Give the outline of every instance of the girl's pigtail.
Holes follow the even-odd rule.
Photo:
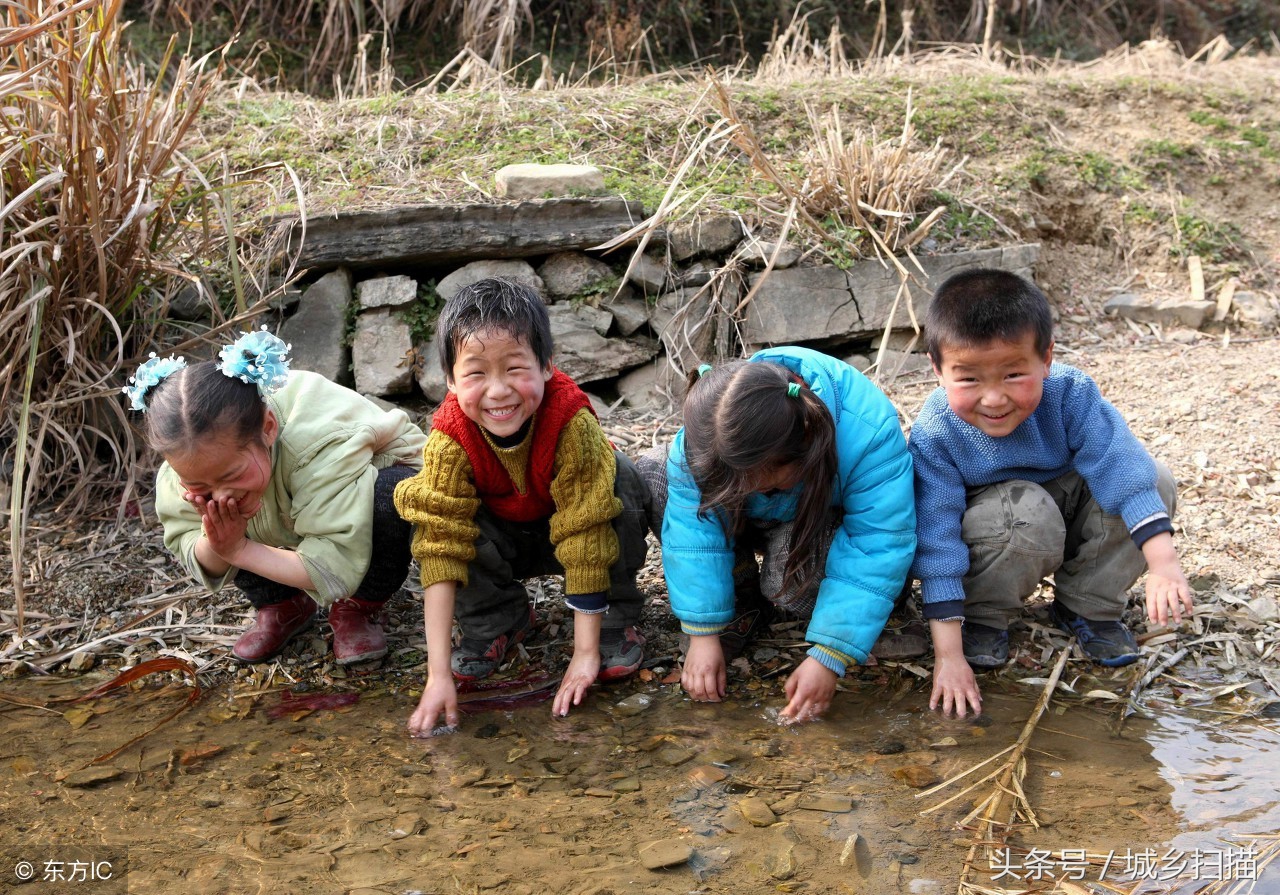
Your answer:
[[[800,593],[808,589],[819,575],[816,559],[829,522],[831,486],[837,472],[837,459],[833,418],[824,402],[810,389],[793,382],[788,384],[788,397],[798,401],[803,422],[805,443],[800,461],[802,483],[782,588],[784,593]]]

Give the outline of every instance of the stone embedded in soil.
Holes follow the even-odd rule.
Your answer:
[[[859,875],[865,878],[870,877],[873,867],[873,856],[868,842],[860,833],[855,832],[848,837],[840,856],[840,863],[843,867],[852,860]]]
[[[638,792],[641,788],[641,783],[639,778],[635,776],[627,776],[612,783],[610,788],[616,792],[621,793],[629,793]]]
[[[74,771],[67,775],[62,781],[63,785],[70,788],[82,788],[94,786],[116,779],[123,775],[124,770],[110,766],[97,766]]]
[[[638,850],[638,855],[642,865],[648,870],[658,870],[687,863],[695,854],[694,848],[686,842],[676,839],[653,841],[640,846]]]
[[[765,857],[764,865],[767,873],[775,880],[784,881],[792,878],[798,869],[794,856],[794,846],[788,845]]]
[[[801,794],[797,806],[801,809],[834,813],[846,813],[853,810],[853,799],[847,796],[816,794]]]
[[[739,811],[748,822],[757,827],[767,827],[777,822],[777,816],[765,801],[758,797],[748,797],[741,800],[738,805]]]

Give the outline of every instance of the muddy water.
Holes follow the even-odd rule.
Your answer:
[[[97,701],[79,715],[0,704],[0,858],[0,890],[27,893],[126,891],[117,881],[50,882],[45,860],[114,861],[133,892],[265,892],[661,893],[720,892],[954,892],[969,841],[956,825],[989,784],[927,816],[919,813],[959,791],[959,785],[920,799],[923,784],[951,777],[1013,743],[1031,711],[1033,687],[987,688],[987,713],[976,721],[946,721],[927,711],[923,685],[908,679],[883,685],[854,684],[822,723],[787,729],[773,723],[777,682],[717,707],[690,704],[674,685],[634,684],[600,692],[567,719],[551,719],[548,705],[468,715],[458,732],[429,740],[411,740],[402,730],[415,695],[373,680],[356,705],[270,718],[281,695],[210,693],[187,712],[105,763],[115,777],[83,786],[81,767],[163,718],[183,700],[184,691],[147,688]],[[1266,754],[1280,744],[1280,730],[1264,725],[1217,727],[1185,714],[1129,723],[1116,738],[1107,713],[1077,705],[1050,708],[1033,738],[1024,787],[1042,826],[1018,831],[1015,843],[1056,853],[1221,848],[1220,832],[1280,830],[1276,762]],[[87,689],[84,681],[6,683],[4,691],[42,700]],[[648,870],[641,861],[659,848],[690,860],[670,869]],[[12,868],[18,859],[32,860],[37,881],[17,887]],[[1003,884],[1031,872],[1021,857],[1011,861]]]

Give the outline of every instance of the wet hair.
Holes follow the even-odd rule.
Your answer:
[[[552,360],[552,339],[548,313],[544,302],[534,290],[523,284],[503,278],[487,278],[462,288],[454,297],[448,300],[437,321],[436,330],[439,337],[440,362],[446,377],[451,378],[458,351],[465,342],[479,333],[494,332],[527,342],[534,354],[540,367],[546,368]]]
[[[211,437],[231,435],[241,443],[248,443],[261,437],[264,422],[265,406],[257,386],[226,375],[215,361],[205,361],[177,370],[147,392],[143,422],[149,446],[165,457],[193,449]]]
[[[1044,293],[1032,282],[1008,271],[993,269],[973,269],[953,275],[938,288],[925,315],[926,350],[935,367],[941,367],[944,347],[975,347],[994,341],[1017,342],[1029,333],[1034,335],[1036,353],[1042,357],[1050,348],[1053,338],[1053,325],[1049,303]]]
[[[703,375],[693,374],[683,407],[686,463],[701,492],[699,518],[719,515],[729,538],[741,533],[745,522],[744,505],[759,472],[794,463],[800,468],[802,487],[783,582],[783,591],[798,592],[808,587],[817,575],[816,549],[829,519],[830,492],[837,469],[834,423],[825,403],[782,364],[738,360],[714,367]],[[800,383],[797,396],[787,394],[790,383]]]

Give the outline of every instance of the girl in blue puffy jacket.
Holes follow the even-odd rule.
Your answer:
[[[640,465],[653,490],[671,606],[689,640],[681,683],[695,701],[720,701],[726,689],[726,648],[740,647],[756,622],[771,614],[808,619],[808,656],[786,681],[785,721],[814,720],[829,707],[837,682],[851,665],[865,662],[904,584],[916,545],[912,465],[893,405],[871,382],[847,364],[809,349],[781,346],[713,368],[704,365],[693,379],[684,404],[684,424],[665,458],[641,457]],[[762,573],[756,563],[757,549],[765,555]]]

